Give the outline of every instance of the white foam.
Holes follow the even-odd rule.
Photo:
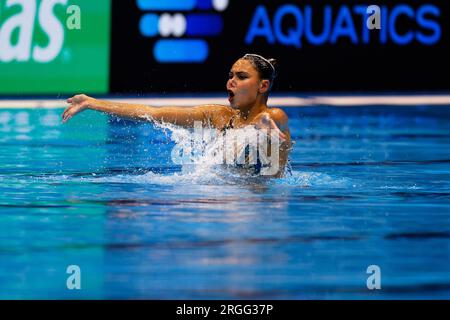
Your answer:
[[[232,166],[223,166],[223,151],[227,153],[221,140],[217,139],[219,132],[214,136],[200,139],[192,139],[193,131],[166,123],[154,125],[163,131],[170,140],[175,143],[175,147],[189,152],[189,161],[181,162],[182,170],[176,173],[164,174],[149,172],[142,174],[120,174],[110,175],[99,172],[83,176],[58,175],[41,177],[41,179],[63,181],[99,183],[125,183],[168,185],[235,185],[258,184],[279,185],[299,187],[351,187],[349,179],[341,178],[337,179],[324,173],[312,172],[303,172],[287,170],[284,177],[276,179],[265,176],[257,176],[241,170],[234,170]],[[231,128],[229,132],[232,136],[239,133]]]

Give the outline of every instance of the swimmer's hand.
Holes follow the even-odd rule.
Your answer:
[[[286,136],[279,128],[275,122],[270,116],[267,112],[266,112],[259,115],[252,121],[252,123],[256,129],[265,129],[269,130],[270,133],[274,132],[279,138],[281,142],[287,141],[286,140]]]
[[[94,99],[86,95],[82,94],[78,95],[76,95],[68,99],[67,100],[66,102],[70,104],[65,110],[62,115],[62,122],[64,123],[77,114],[88,108]]]

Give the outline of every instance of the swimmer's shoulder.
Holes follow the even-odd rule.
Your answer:
[[[210,105],[205,105],[201,106],[204,107],[207,111],[208,117],[212,125],[217,128],[222,128],[226,126],[230,121],[231,118],[236,114],[236,110],[235,110],[229,106],[223,105],[214,104],[208,104]]]
[[[282,108],[270,107],[272,108],[268,108],[268,111],[270,116],[280,128],[283,132],[286,128],[287,130],[288,121],[288,117],[284,110],[280,109]]]

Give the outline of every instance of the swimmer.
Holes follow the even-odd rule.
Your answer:
[[[268,59],[256,54],[246,54],[234,63],[229,73],[229,78],[226,84],[228,95],[229,106],[221,105],[202,105],[191,107],[153,107],[145,105],[112,102],[93,98],[83,94],[73,96],[67,100],[68,106],[62,114],[62,119],[64,123],[77,114],[87,109],[99,111],[120,117],[137,120],[156,121],[168,123],[184,127],[192,127],[197,120],[204,126],[212,127],[222,131],[233,128],[237,129],[252,126],[258,129],[264,129],[275,133],[279,139],[279,169],[273,176],[279,177],[283,175],[291,145],[290,133],[288,125],[288,118],[285,112],[279,108],[268,107],[267,102],[274,80],[277,75],[277,63],[275,59]]]

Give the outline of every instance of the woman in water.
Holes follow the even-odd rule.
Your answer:
[[[234,63],[229,73],[229,79],[226,85],[230,106],[220,105],[203,105],[192,107],[154,107],[143,105],[111,102],[97,99],[81,94],[68,99],[69,105],[62,115],[63,122],[67,121],[79,112],[88,109],[95,110],[121,117],[130,118],[136,120],[149,120],[163,122],[185,127],[193,127],[195,121],[200,121],[204,127],[212,127],[222,131],[233,128],[237,129],[252,126],[257,129],[265,129],[277,135],[279,143],[279,161],[278,170],[272,175],[279,177],[283,175],[291,147],[290,134],[288,126],[288,117],[282,109],[267,107],[268,96],[277,73],[276,59],[267,59],[257,54],[246,54]]]

